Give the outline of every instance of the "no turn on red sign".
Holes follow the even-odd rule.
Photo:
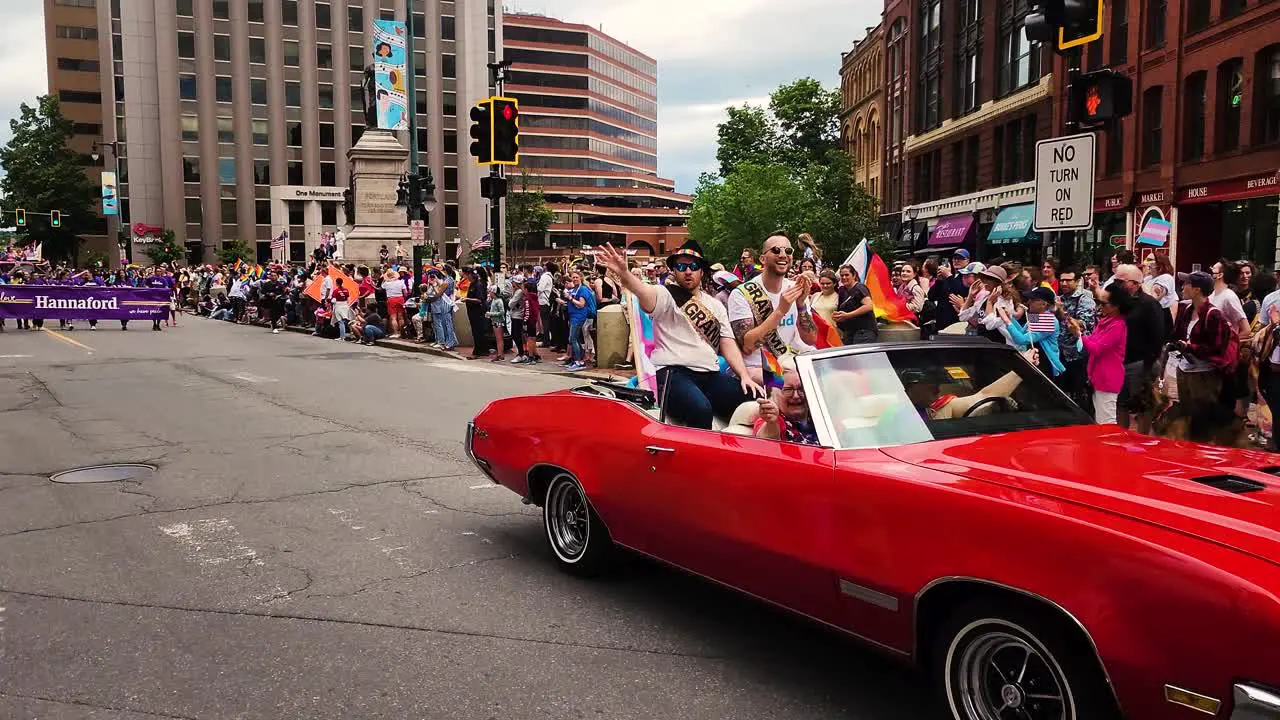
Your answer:
[[[1041,141],[1036,144],[1036,198],[1034,228],[1037,232],[1077,230],[1089,229],[1093,224],[1095,170],[1096,166],[1095,136],[1091,134],[1080,134]]]

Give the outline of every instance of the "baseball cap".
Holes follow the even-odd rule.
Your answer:
[[[965,275],[978,274],[983,273],[986,269],[985,263],[977,262],[971,262],[966,267],[959,271],[960,274]]]
[[[723,285],[727,285],[734,282],[738,282],[739,280],[738,276],[728,271],[721,270],[715,272],[713,275],[713,280],[717,283]]]
[[[966,250],[962,248],[958,248],[953,252],[952,257],[959,257],[967,260],[970,259],[970,253]]]
[[[1187,278],[1186,282],[1194,287],[1198,288],[1206,295],[1211,294],[1215,285],[1213,276],[1206,272],[1202,271],[1198,271],[1190,274]]]
[[[1023,295],[1024,301],[1041,300],[1050,305],[1056,304],[1056,296],[1052,289],[1042,286],[1031,289]]]

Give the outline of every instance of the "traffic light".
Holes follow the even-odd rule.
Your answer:
[[[1087,127],[1105,124],[1125,117],[1132,112],[1133,98],[1133,84],[1131,79],[1109,68],[1080,75],[1072,82],[1068,91],[1069,95],[1068,120],[1077,122]]]
[[[470,147],[470,154],[475,157],[478,165],[489,165],[494,163],[494,129],[493,108],[494,102],[491,97],[481,101],[471,109],[470,116],[473,123],[470,130],[470,135],[474,140]]]
[[[61,214],[59,210],[52,210],[50,213],[50,221],[51,227],[56,228],[61,227]]]
[[[518,165],[519,147],[519,104],[516,98],[496,97],[492,99],[493,121],[493,161],[498,164],[509,165]]]
[[[1050,44],[1058,52],[1092,42],[1102,37],[1103,11],[1104,0],[1032,0],[1034,6],[1024,19],[1024,26],[1027,38],[1032,41]]]
[[[26,211],[22,208],[15,209],[16,225],[19,227],[27,227],[27,222]]]

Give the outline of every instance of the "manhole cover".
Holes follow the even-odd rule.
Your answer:
[[[108,464],[68,470],[54,474],[49,479],[54,482],[71,484],[116,482],[129,480],[138,481],[149,479],[156,469],[154,466],[139,464]]]

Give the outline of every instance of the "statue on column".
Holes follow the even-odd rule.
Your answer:
[[[366,66],[364,70],[364,78],[362,86],[362,100],[364,107],[364,113],[366,129],[378,129],[377,114],[377,90],[375,80],[374,70],[372,66]]]

